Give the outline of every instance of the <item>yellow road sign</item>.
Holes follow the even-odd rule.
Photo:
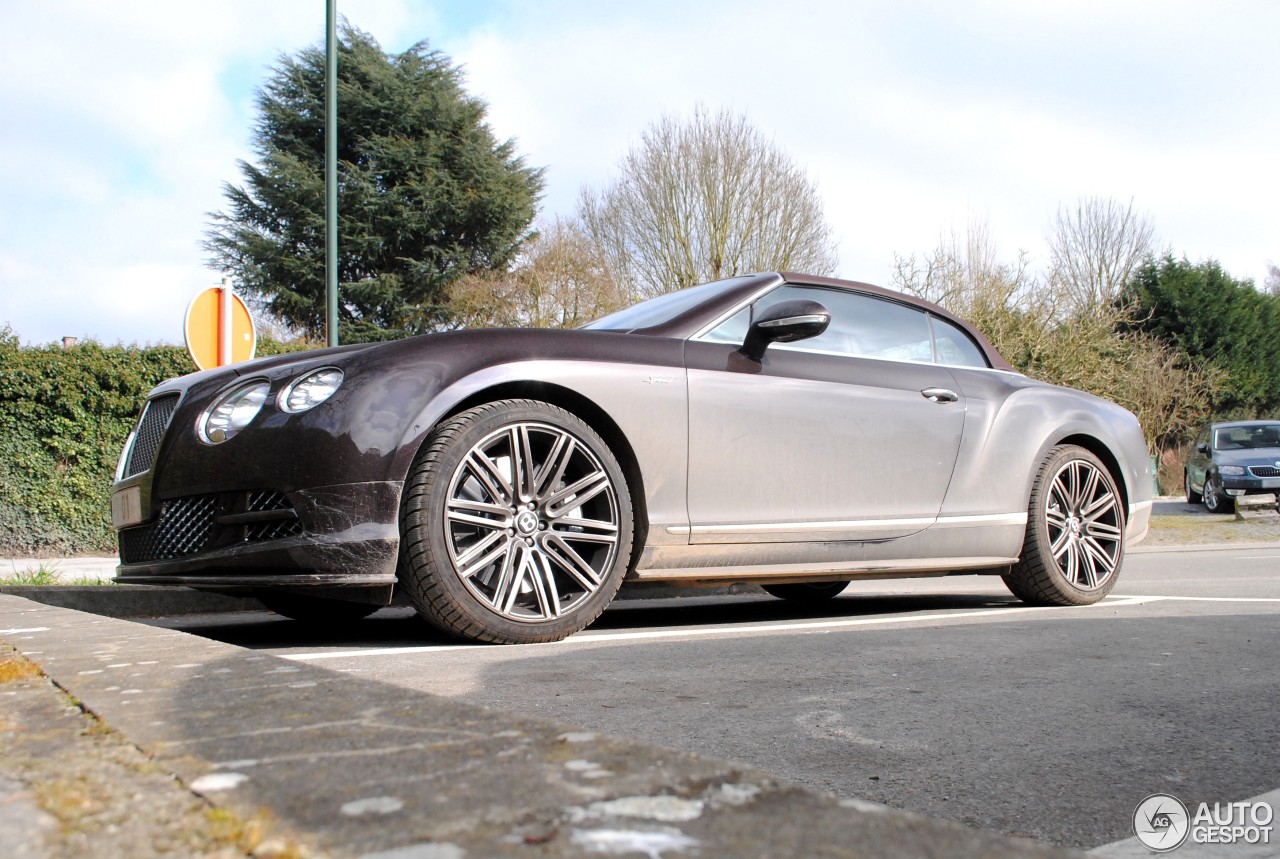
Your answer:
[[[211,287],[198,294],[192,301],[187,310],[184,329],[185,344],[199,369],[209,369],[252,358],[256,347],[256,335],[252,319],[244,302],[227,284],[221,287]]]

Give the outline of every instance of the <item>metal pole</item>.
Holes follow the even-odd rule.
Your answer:
[[[234,362],[232,339],[233,324],[232,319],[234,289],[230,278],[223,276],[221,283],[219,297],[218,343],[217,352],[217,366],[224,366]]]
[[[328,346],[338,346],[338,245],[337,222],[338,207],[337,182],[337,77],[336,0],[326,0],[326,72],[325,95],[325,178],[326,200],[326,322]]]

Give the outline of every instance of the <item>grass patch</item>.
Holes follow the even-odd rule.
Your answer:
[[[1141,545],[1178,545],[1223,544],[1280,540],[1280,518],[1273,514],[1249,512],[1240,520],[1233,514],[1208,514],[1204,513],[1184,514],[1152,515],[1148,537]]]
[[[83,575],[70,579],[63,578],[56,562],[43,563],[36,567],[14,572],[10,575],[0,578],[0,585],[7,586],[95,586],[116,584],[110,579],[91,575]]]
[[[0,652],[0,684],[7,683],[40,676],[41,672],[38,666],[28,660],[13,652]]]
[[[306,859],[313,854],[294,840],[270,835],[274,822],[269,809],[262,808],[247,821],[228,808],[216,806],[208,809],[205,815],[208,826],[209,835],[218,845],[229,845],[244,853],[265,859]]]
[[[40,586],[58,584],[61,580],[56,564],[41,564],[34,568],[28,568],[22,571],[17,571],[1,580],[1,584],[18,586]]]

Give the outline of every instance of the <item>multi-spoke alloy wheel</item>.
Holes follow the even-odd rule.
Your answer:
[[[508,642],[551,641],[573,633],[593,621],[614,596],[631,554],[632,514],[628,487],[615,458],[601,438],[580,419],[556,407],[536,401],[501,401],[459,415],[434,432],[405,485],[401,579],[422,615],[447,631],[480,640]]]
[[[1076,605],[1095,603],[1112,589],[1123,557],[1125,518],[1120,495],[1107,468],[1091,452],[1070,444],[1052,449],[1035,479],[1029,506],[1026,537],[1021,561],[1005,577],[1006,585],[1023,600],[1039,604]]]

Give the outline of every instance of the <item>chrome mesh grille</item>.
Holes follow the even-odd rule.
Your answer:
[[[246,524],[244,542],[255,542],[299,535],[303,533],[302,523],[296,517]],[[262,490],[249,492],[245,512],[293,511],[293,507],[283,493]]]
[[[242,543],[253,543],[299,536],[305,533],[305,527],[285,493],[268,490],[251,490],[238,492],[185,497],[164,501],[157,521],[147,525],[121,530],[118,535],[120,555],[123,564],[143,563],[181,558]]]
[[[1280,467],[1270,466],[1252,466],[1248,469],[1255,477],[1275,477],[1280,476]]]
[[[279,492],[266,490],[249,491],[246,507],[246,512],[256,512],[280,510],[291,510],[292,506],[285,495]]]
[[[302,523],[296,519],[289,519],[256,523],[245,526],[245,542],[258,542],[286,537],[297,536],[303,533]]]
[[[179,400],[179,395],[175,393],[157,397],[149,401],[144,408],[124,470],[123,477],[127,478],[148,471],[152,466],[161,441]]]
[[[164,503],[158,520],[150,525],[120,531],[119,536],[121,560],[124,564],[177,558],[199,553],[205,549],[213,535],[218,506],[218,495],[204,495],[170,500]]]

